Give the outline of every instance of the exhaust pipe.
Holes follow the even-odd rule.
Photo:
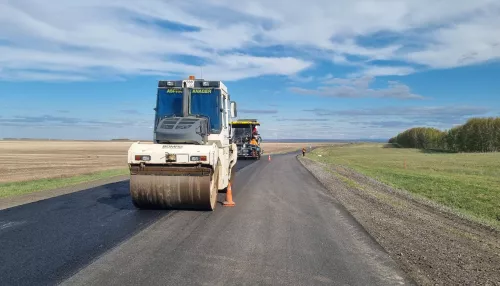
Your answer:
[[[191,89],[187,87],[187,85],[185,81],[183,84],[183,117],[188,117],[190,113],[191,94]]]

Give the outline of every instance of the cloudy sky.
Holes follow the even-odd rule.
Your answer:
[[[238,102],[240,117],[260,119],[263,138],[324,138],[329,139],[388,138],[409,127],[430,126],[446,129],[475,116],[500,116],[500,0],[381,0],[377,1],[345,0],[278,0],[231,1],[227,0],[184,1],[152,0],[139,1],[95,0],[0,0],[0,137],[41,137],[81,139],[109,139],[114,138],[151,139],[157,81],[161,79],[181,79],[193,74],[200,78],[202,66],[204,79],[225,81],[234,100]]]

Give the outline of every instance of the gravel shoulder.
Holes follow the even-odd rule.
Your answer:
[[[432,203],[414,197],[410,194],[401,190],[397,190],[343,166],[324,164],[299,156],[299,160],[361,224],[389,254],[395,261],[399,262],[403,270],[420,285],[500,285],[500,231],[480,225]]]

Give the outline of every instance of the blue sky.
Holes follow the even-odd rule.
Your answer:
[[[238,104],[240,118],[257,118],[263,123],[260,129],[264,138],[312,138],[333,139],[388,138],[410,127],[429,126],[446,129],[465,122],[469,117],[500,116],[500,2],[496,0],[466,0],[348,1],[320,0],[304,2],[299,0],[280,1],[253,0],[244,2],[224,0],[192,1],[141,1],[53,0],[49,1],[17,0],[0,3],[0,137],[21,137],[75,139],[109,139],[116,138],[151,139],[157,81],[161,79],[180,79],[192,74],[199,78],[202,66],[204,79],[223,81]]]

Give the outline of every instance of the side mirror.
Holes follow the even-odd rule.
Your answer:
[[[231,113],[231,117],[237,117],[237,108],[236,103],[235,101],[231,101],[230,105]]]

